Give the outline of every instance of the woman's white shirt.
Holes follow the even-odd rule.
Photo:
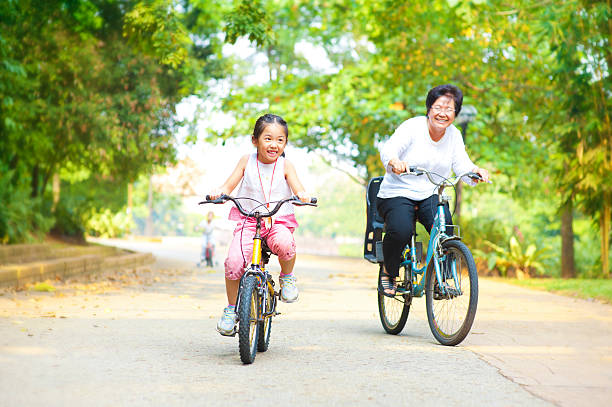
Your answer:
[[[430,182],[425,175],[418,176],[408,175],[400,176],[390,171],[388,167],[389,161],[394,158],[407,163],[408,166],[415,166],[424,168],[443,177],[449,177],[452,171],[456,174],[461,174],[471,171],[476,167],[470,159],[467,154],[461,133],[454,125],[450,125],[445,131],[444,135],[437,143],[431,139],[427,125],[427,117],[419,116],[404,121],[389,139],[381,148],[381,158],[386,172],[377,196],[381,198],[404,197],[418,201],[423,200],[436,193],[436,186]],[[469,184],[474,185],[473,181],[464,176],[463,180]]]

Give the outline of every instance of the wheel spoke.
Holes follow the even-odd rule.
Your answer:
[[[403,328],[406,322],[409,312],[409,307],[406,303],[405,297],[410,294],[399,294],[394,297],[388,297],[379,291],[378,296],[378,305],[381,322],[386,332],[392,334],[398,334]],[[397,277],[396,282],[398,287],[402,287],[404,284],[403,278]],[[382,272],[382,264],[381,267],[381,274]]]
[[[441,263],[441,270],[443,289],[439,287],[433,268],[428,278],[427,306],[428,318],[432,332],[438,341],[446,345],[454,345],[462,341],[470,330],[476,312],[478,288],[476,268],[469,249],[462,242],[452,241],[444,244],[445,255]]]

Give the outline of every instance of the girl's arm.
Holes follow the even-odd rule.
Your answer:
[[[216,199],[223,194],[229,195],[236,187],[244,175],[245,168],[249,158],[249,155],[247,154],[240,159],[236,167],[228,178],[223,185],[213,191],[209,194],[211,200]]]
[[[305,190],[298,177],[295,168],[292,163],[285,159],[285,176],[286,180],[294,194],[304,203],[310,202],[310,197],[306,194]]]

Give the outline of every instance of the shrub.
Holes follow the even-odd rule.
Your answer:
[[[108,208],[101,211],[92,210],[86,222],[86,227],[87,233],[93,236],[112,238],[122,236],[130,232],[134,225],[131,216],[128,215],[125,210],[115,213],[111,212]]]

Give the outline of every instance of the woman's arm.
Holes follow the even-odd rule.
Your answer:
[[[380,151],[381,160],[386,172],[392,172],[398,174],[405,172],[407,166],[405,162],[401,161],[399,157],[409,148],[411,141],[410,134],[410,125],[407,120],[397,128],[393,134],[382,147]]]
[[[211,199],[216,199],[223,194],[229,195],[236,187],[244,175],[245,168],[249,158],[249,155],[247,154],[240,159],[236,167],[228,178],[223,185],[213,191],[209,194]]]
[[[310,202],[310,198],[305,192],[305,190],[297,175],[295,168],[291,162],[285,159],[285,176],[286,180],[294,194],[303,202]]]

